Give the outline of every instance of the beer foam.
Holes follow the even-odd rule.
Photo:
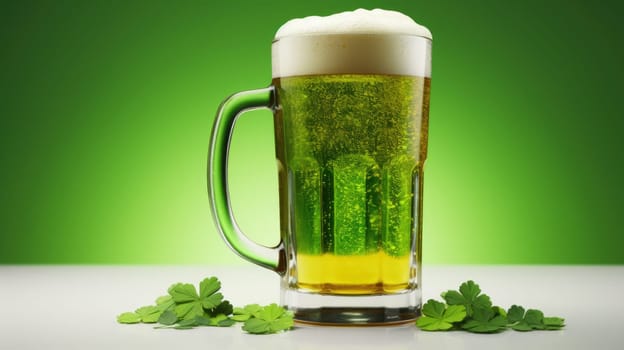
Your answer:
[[[296,35],[319,34],[404,34],[421,36],[432,40],[431,32],[425,27],[416,23],[413,19],[399,12],[380,9],[367,10],[363,9],[358,9],[354,11],[348,11],[323,17],[319,16],[312,16],[290,20],[280,27],[276,33],[275,39]]]
[[[425,27],[418,24],[409,17],[399,12],[378,9],[370,10],[359,9],[354,11],[339,13],[324,17],[314,16],[290,20],[278,29],[272,47],[272,69],[273,77],[282,77],[321,74],[383,74],[431,77],[431,32]]]

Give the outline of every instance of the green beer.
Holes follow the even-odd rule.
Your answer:
[[[419,251],[412,255],[412,246],[420,246],[420,230],[422,178],[422,162],[426,157],[430,79],[411,76],[356,74],[335,74],[276,78],[273,82],[278,96],[276,118],[277,145],[285,147],[277,152],[280,168],[281,201],[291,213],[282,213],[282,217],[292,217],[287,228],[292,234],[297,276],[292,281],[299,289],[332,294],[368,294],[391,293],[407,289],[415,273],[410,267],[420,263]]]

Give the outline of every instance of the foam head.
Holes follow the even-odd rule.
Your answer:
[[[354,11],[339,13],[324,17],[314,16],[291,20],[281,26],[276,33],[272,48],[273,77],[282,77],[319,74],[379,74],[406,75],[430,77],[431,32],[425,27],[418,24],[409,17],[399,12],[378,9],[370,10],[359,9]]]
[[[391,34],[408,34],[420,36],[431,39],[432,37],[430,31],[425,27],[416,23],[413,19],[399,12],[379,9],[368,10],[362,9],[356,9],[358,10],[339,13],[324,17],[316,16],[312,16],[299,19],[293,19],[287,22],[278,29],[275,36],[276,39],[294,35],[325,34],[380,34],[384,33]]]

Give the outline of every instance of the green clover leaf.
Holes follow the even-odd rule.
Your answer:
[[[482,308],[484,309],[493,307],[490,298],[490,297],[484,294],[480,294],[481,290],[479,286],[474,281],[470,280],[469,281],[462,283],[458,291],[453,290],[449,290],[441,295],[448,305],[465,305],[467,316],[473,316],[473,309],[478,308]]]
[[[447,330],[453,327],[453,323],[460,322],[466,317],[466,308],[462,305],[453,305],[447,306],[443,303],[431,299],[423,306],[422,311],[423,315],[418,319],[416,324],[421,330],[432,331]]]
[[[178,283],[171,286],[168,291],[173,301],[176,305],[174,309],[176,314],[180,319],[189,320],[204,315],[204,310],[210,310],[218,306],[223,299],[223,295],[217,292],[221,287],[219,280],[215,277],[211,277],[205,279],[200,282],[200,290],[199,295],[192,284],[188,284]]]
[[[253,334],[268,334],[275,333],[292,328],[294,324],[292,313],[288,312],[282,307],[276,304],[271,304],[262,308],[256,312],[256,316],[252,316],[246,320],[243,326],[243,330]]]
[[[481,333],[495,333],[506,329],[507,324],[507,320],[503,315],[498,314],[498,310],[491,307],[486,308],[474,308],[472,318],[467,318],[466,322],[462,326],[463,329],[470,332]]]

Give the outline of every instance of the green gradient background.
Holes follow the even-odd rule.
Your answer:
[[[222,99],[232,92],[266,86],[270,78],[270,44],[274,31],[289,18],[353,9],[380,7],[401,10],[429,27],[434,34],[429,161],[426,169],[424,215],[424,263],[559,263],[624,264],[623,200],[624,88],[623,10],[616,2],[568,1],[271,1],[0,1],[0,263],[242,263],[218,237],[209,212],[205,181],[208,136],[215,110]],[[278,242],[277,186],[271,115],[266,110],[245,115],[235,130],[231,159],[231,191],[239,224],[253,238],[268,245]]]

